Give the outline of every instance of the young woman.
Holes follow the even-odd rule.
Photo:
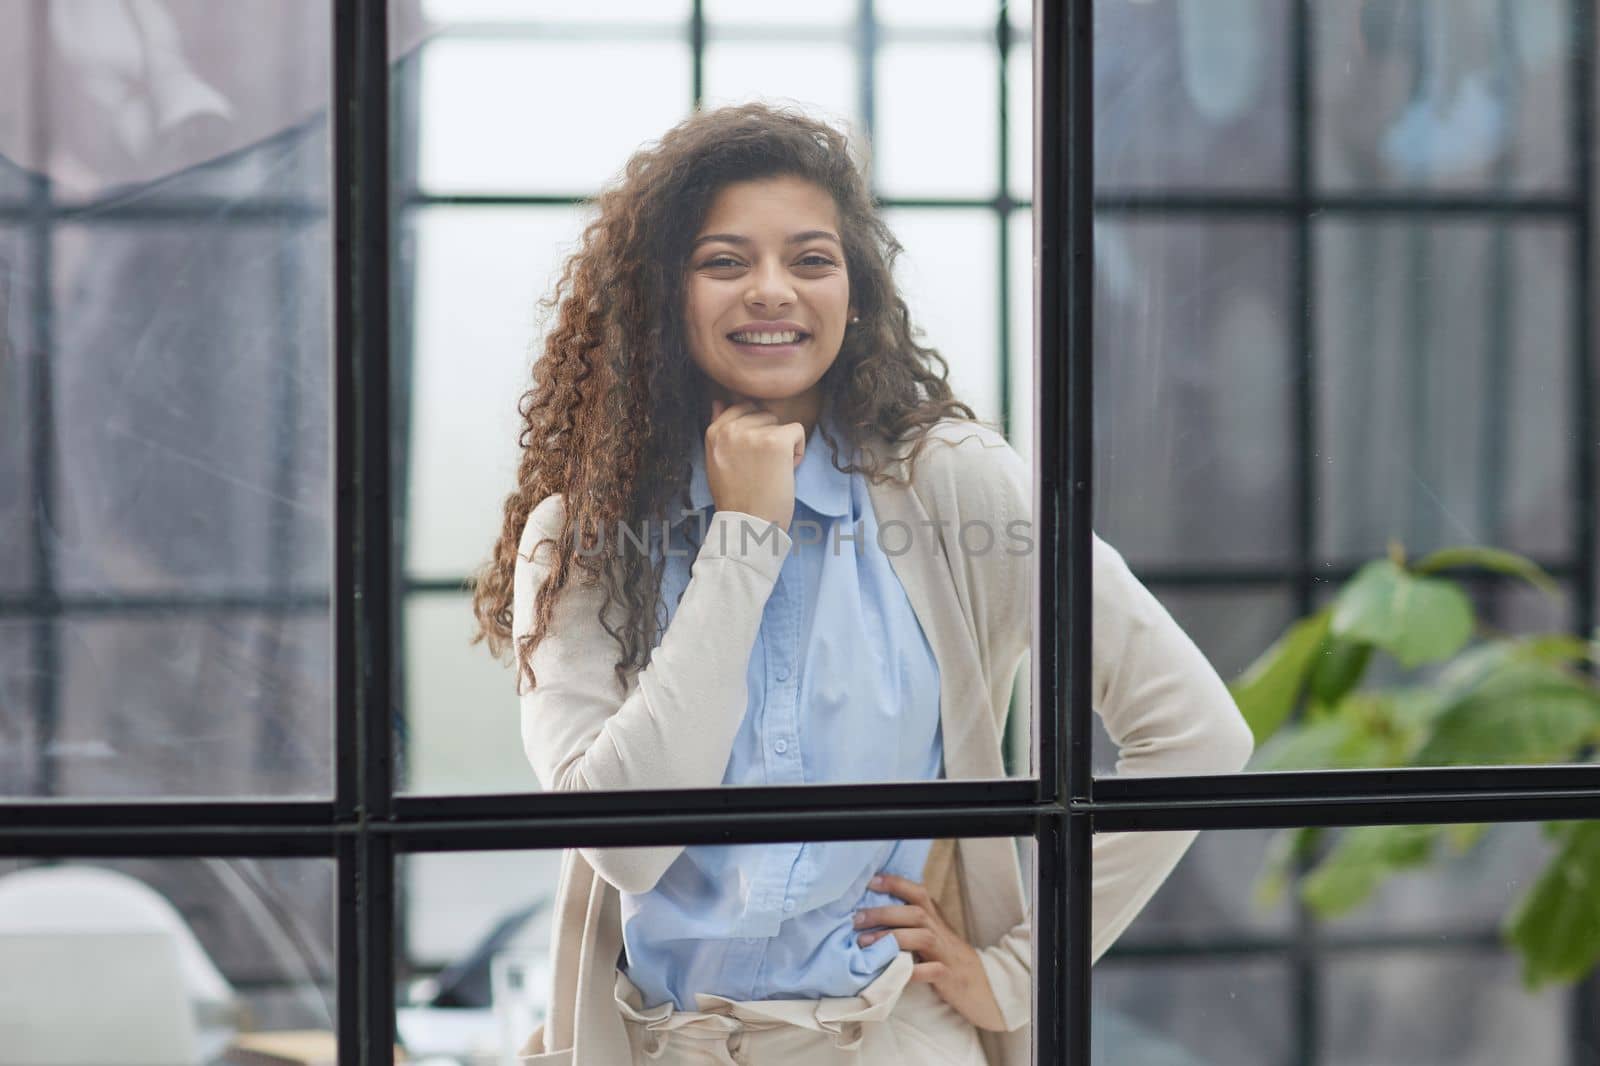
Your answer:
[[[1014,680],[1032,637],[1031,479],[1020,455],[951,394],[944,358],[918,343],[890,270],[900,247],[879,217],[844,137],[793,111],[750,105],[697,113],[636,154],[605,193],[552,298],[560,313],[523,403],[522,459],[499,541],[475,591],[482,636],[517,661],[525,753],[549,790],[617,790],[1004,776],[1000,747]],[[1021,1064],[1028,1061],[1032,944],[1018,856],[1009,839],[964,840],[582,849],[565,854],[556,907],[550,1016],[523,1051],[529,1063]],[[1094,702],[1120,752],[1120,773],[1202,773],[1240,770],[1252,741],[1220,677],[1108,544],[1094,540]],[[1157,889],[1195,834],[1100,835],[1094,843],[1094,955],[1098,958]]]

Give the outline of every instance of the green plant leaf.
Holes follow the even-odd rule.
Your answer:
[[[1466,765],[1537,764],[1568,760],[1575,756],[1600,722],[1600,693],[1546,666],[1524,663],[1505,667],[1440,714],[1430,738],[1414,756],[1418,765]]]
[[[1375,727],[1386,714],[1380,694],[1359,693],[1314,719],[1281,732],[1259,750],[1251,765],[1252,770],[1273,771],[1378,767],[1394,765],[1402,749],[1393,735]]]
[[[1359,684],[1372,655],[1373,645],[1329,636],[1317,653],[1309,682],[1309,690],[1314,700],[1325,705],[1335,705]]]
[[[1585,823],[1569,821],[1559,821],[1541,823],[1541,831],[1546,838],[1553,841],[1564,841],[1576,827]]]
[[[1549,574],[1530,559],[1512,552],[1490,547],[1460,546],[1438,550],[1412,565],[1412,570],[1417,573],[1429,574],[1450,569],[1471,569],[1484,570],[1520,578],[1554,598],[1560,595],[1559,587]]]
[[[1570,982],[1583,977],[1600,959],[1600,843],[1600,822],[1581,822],[1551,832],[1562,842],[1558,851],[1536,881],[1509,911],[1503,928],[1507,939],[1522,956],[1522,978],[1529,990],[1550,982]]]
[[[1592,643],[1567,633],[1546,633],[1512,638],[1507,641],[1513,648],[1512,657],[1518,660],[1554,666],[1576,667],[1590,660],[1600,662],[1600,643]]]
[[[1451,707],[1459,696],[1436,686],[1415,686],[1403,688],[1389,689],[1384,692],[1396,729],[1420,740],[1427,737],[1438,718]],[[1402,761],[1408,765],[1414,762],[1414,756],[1408,756]]]
[[[1328,631],[1330,611],[1326,608],[1295,623],[1242,673],[1229,688],[1240,710],[1253,732],[1257,745],[1262,744],[1286,722],[1299,699],[1314,655],[1321,646]]]
[[[1300,827],[1278,831],[1272,837],[1252,894],[1256,905],[1264,909],[1274,906],[1281,898],[1294,873],[1298,860],[1312,855],[1323,831],[1320,827]]]
[[[1463,855],[1479,843],[1490,827],[1487,823],[1461,823],[1446,826],[1444,835],[1450,850],[1457,856]]]
[[[1448,658],[1460,650],[1471,637],[1474,621],[1473,606],[1457,584],[1445,579],[1415,576],[1387,559],[1366,564],[1341,590],[1333,606],[1329,630],[1337,637],[1378,645],[1409,668]]]
[[[1529,666],[1550,668],[1544,676],[1557,680],[1565,679],[1582,684],[1577,673],[1561,668],[1581,663],[1590,656],[1590,648],[1584,641],[1566,634],[1556,633],[1486,641],[1462,653],[1444,667],[1433,685],[1416,691],[1431,691],[1444,709],[1487,683],[1505,685],[1502,675],[1509,669]]]
[[[1423,865],[1431,858],[1435,844],[1445,827],[1434,825],[1382,825],[1357,827],[1345,831],[1335,846],[1301,883],[1301,896],[1321,917],[1330,918],[1347,912],[1364,902],[1385,878],[1400,870]]]

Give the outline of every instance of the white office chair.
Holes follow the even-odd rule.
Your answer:
[[[218,1054],[232,1034],[226,1031],[200,1032],[196,1015],[225,1016],[233,1009],[235,995],[172,903],[134,877],[96,867],[65,865],[31,868],[0,877],[0,1065],[61,1066],[91,1062],[171,1064],[204,1062]]]

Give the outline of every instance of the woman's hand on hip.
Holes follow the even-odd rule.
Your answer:
[[[868,886],[904,901],[902,905],[864,908],[856,913],[855,926],[862,931],[857,940],[864,948],[892,932],[899,947],[913,954],[914,964],[911,980],[929,982],[941,997],[977,1028],[997,1031],[1005,1029],[1002,1014],[976,949],[955,933],[944,919],[923,884],[893,875],[881,874],[873,878]]]

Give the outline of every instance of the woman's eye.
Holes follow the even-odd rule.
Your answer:
[[[799,261],[799,265],[810,267],[830,267],[835,265],[833,260],[827,256],[819,253],[813,253],[805,256]],[[721,255],[703,262],[702,267],[709,269],[713,268],[720,269],[741,266],[739,262],[731,256]]]

